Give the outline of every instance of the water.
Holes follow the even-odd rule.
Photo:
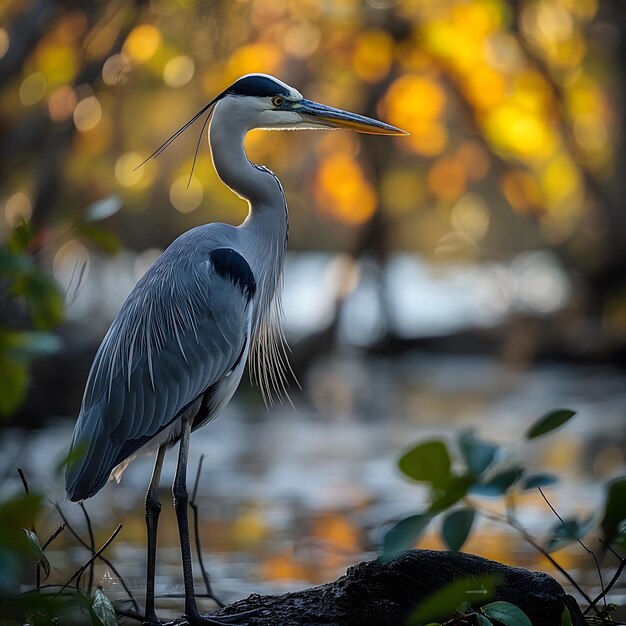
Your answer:
[[[431,436],[453,440],[459,431],[473,426],[480,435],[509,446],[509,454],[535,470],[549,470],[562,476],[562,485],[547,491],[551,502],[563,516],[597,514],[602,502],[601,482],[623,471],[626,448],[626,388],[622,374],[609,369],[544,366],[522,371],[508,369],[494,359],[438,357],[413,354],[394,360],[365,360],[351,352],[316,364],[302,385],[307,392],[294,396],[295,410],[289,405],[265,409],[252,393],[242,393],[215,422],[192,435],[189,482],[191,490],[201,454],[204,460],[197,499],[200,513],[200,538],[217,596],[228,603],[254,592],[274,594],[335,579],[351,564],[374,557],[386,523],[392,519],[424,508],[426,491],[404,479],[395,468],[394,459],[410,444]],[[153,460],[145,457],[131,464],[119,485],[109,484],[87,504],[100,546],[120,522],[125,527],[107,553],[138,598],[144,595],[145,536],[142,503]],[[4,494],[20,488],[12,467],[24,466],[33,487],[60,502],[71,523],[86,537],[83,515],[79,507],[63,501],[62,482],[53,469],[66,450],[74,423],[60,418],[39,432],[3,432],[0,453],[7,478],[1,486]],[[177,455],[172,451],[167,455],[162,480],[157,589],[159,595],[182,593],[177,534],[169,493]],[[501,561],[554,572],[550,565],[508,527],[483,519],[466,549]],[[560,433],[531,445],[522,443],[522,434],[537,417],[553,407],[570,407],[579,413]],[[556,519],[538,493],[518,497],[519,519],[541,541]],[[87,560],[88,552],[77,546],[66,531],[51,547],[48,553],[58,580]],[[558,560],[593,589],[598,581],[583,550],[575,547],[555,553]],[[99,563],[95,578],[114,599],[126,597],[114,574]],[[162,614],[174,616],[182,611],[181,599],[159,599]],[[39,525],[43,536],[59,525],[57,514],[51,511]],[[436,523],[420,545],[440,548]],[[499,508],[496,501],[480,501],[492,508]],[[198,589],[203,586],[196,566]],[[588,544],[598,547],[592,536]]]

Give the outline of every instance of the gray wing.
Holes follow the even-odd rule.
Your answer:
[[[245,259],[231,248],[219,248],[204,254],[189,251],[173,244],[139,282],[121,309],[98,350],[87,383],[80,414],[75,429],[66,477],[66,490],[70,499],[76,501],[91,497],[106,483],[112,469],[135,452],[161,431],[169,426],[209,388],[230,373],[242,356],[249,328],[249,306],[255,292],[254,277]]]

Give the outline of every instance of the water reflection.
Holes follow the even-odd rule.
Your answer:
[[[191,448],[190,485],[201,455],[206,455],[198,495],[203,549],[219,595],[227,603],[253,592],[276,593],[334,579],[356,561],[373,557],[385,522],[423,507],[426,492],[400,478],[392,460],[410,443],[434,435],[451,438],[462,428],[475,427],[484,436],[501,443],[512,442],[512,452],[532,468],[552,470],[565,478],[559,487],[548,491],[551,502],[564,515],[595,512],[603,498],[598,480],[624,470],[626,390],[620,374],[604,369],[542,367],[526,372],[512,371],[489,359],[424,357],[414,354],[395,360],[364,361],[348,354],[315,365],[304,385],[307,392],[295,398],[296,410],[286,406],[266,410],[244,392],[217,420],[194,434]],[[101,544],[120,521],[125,527],[108,554],[139,597],[144,596],[144,530],[142,500],[153,460],[143,457],[130,466],[119,485],[109,484],[87,505],[96,525],[96,541]],[[54,464],[65,453],[73,423],[62,419],[36,433],[9,432],[4,434],[0,448],[6,476],[17,463],[26,468],[33,484],[54,499],[64,502],[61,481],[54,473]],[[174,472],[175,454],[169,454],[163,472],[161,499],[164,503],[159,536],[158,592],[162,595],[182,592],[176,527],[168,489]],[[497,560],[550,570],[550,566],[506,527],[484,520],[466,549]],[[548,408],[567,405],[580,413],[559,435],[530,446],[518,442],[527,425]],[[538,493],[518,498],[521,523],[541,540],[556,520]],[[57,541],[48,558],[62,571],[71,571],[86,560],[86,550],[75,548],[66,534]],[[571,571],[587,571],[590,561],[580,548],[559,551],[558,558]],[[125,596],[111,572],[99,565],[97,580],[117,598]],[[85,528],[82,513],[76,505],[63,504],[64,510],[76,528]],[[163,599],[161,607],[172,607],[172,616],[182,609],[181,599]],[[52,512],[41,527],[44,535],[59,524]],[[441,547],[434,528],[421,545]],[[2,489],[18,489],[17,480],[8,480]],[[203,587],[196,567],[198,589]]]
[[[553,253],[542,251],[522,254],[508,263],[457,264],[434,266],[415,254],[394,253],[384,267],[368,258],[354,260],[346,255],[322,253],[294,253],[287,256],[283,299],[286,330],[291,338],[298,339],[325,328],[331,323],[337,302],[344,303],[339,329],[341,338],[351,345],[369,345],[378,340],[390,326],[396,336],[406,338],[444,335],[468,328],[483,328],[492,326],[519,311],[539,315],[554,313],[566,306],[571,294],[571,280]],[[111,258],[90,253],[78,240],[70,240],[60,248],[54,260],[54,275],[67,293],[68,320],[85,324],[95,336],[101,336],[135,284],[162,251],[153,248],[137,253],[126,250]]]

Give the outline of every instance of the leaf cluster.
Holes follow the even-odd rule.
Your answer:
[[[36,529],[37,521],[48,511],[43,496],[30,490],[24,476],[20,471],[25,490],[7,497],[0,501],[0,626],[13,626],[26,623],[32,626],[47,626],[52,624],[106,626],[114,626],[117,622],[115,608],[100,587],[92,594],[78,585],[70,586],[71,578],[63,584],[45,584],[51,576],[52,568],[45,549],[65,530],[66,525],[62,524],[44,542]],[[80,574],[86,567],[79,569]]]
[[[403,475],[416,482],[425,483],[429,490],[429,504],[424,511],[411,515],[395,523],[387,532],[384,538],[383,554],[387,559],[416,543],[433,518],[445,512],[441,526],[441,539],[450,550],[457,551],[463,547],[470,535],[476,519],[477,509],[467,497],[471,495],[486,497],[507,497],[514,491],[527,491],[555,484],[559,481],[555,475],[543,473],[532,473],[517,463],[507,463],[505,448],[476,436],[473,432],[462,432],[453,446],[439,439],[419,443],[402,454],[398,461],[398,466]],[[529,441],[539,438],[561,427],[574,416],[575,412],[567,409],[557,409],[546,414],[536,421],[525,433],[525,439]],[[590,521],[569,520],[556,526],[548,542],[549,549],[555,549],[586,534],[591,529]],[[614,525],[626,516],[626,508],[622,507],[607,524]],[[616,497],[610,501],[616,503]]]

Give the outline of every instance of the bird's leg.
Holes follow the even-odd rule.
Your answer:
[[[145,515],[147,531],[147,571],[145,616],[143,624],[147,626],[154,626],[160,623],[156,615],[154,603],[157,532],[158,520],[161,509],[158,493],[159,483],[163,461],[166,449],[166,445],[161,445],[158,450],[153,471],[145,500]]]
[[[189,442],[191,430],[191,422],[185,420],[181,435],[178,462],[172,490],[176,515],[178,523],[184,580],[185,600],[185,617],[191,625],[221,626],[236,623],[243,618],[249,617],[258,613],[256,610],[234,615],[209,617],[200,615],[197,608],[193,579],[188,517],[188,495],[186,483],[186,476]]]

